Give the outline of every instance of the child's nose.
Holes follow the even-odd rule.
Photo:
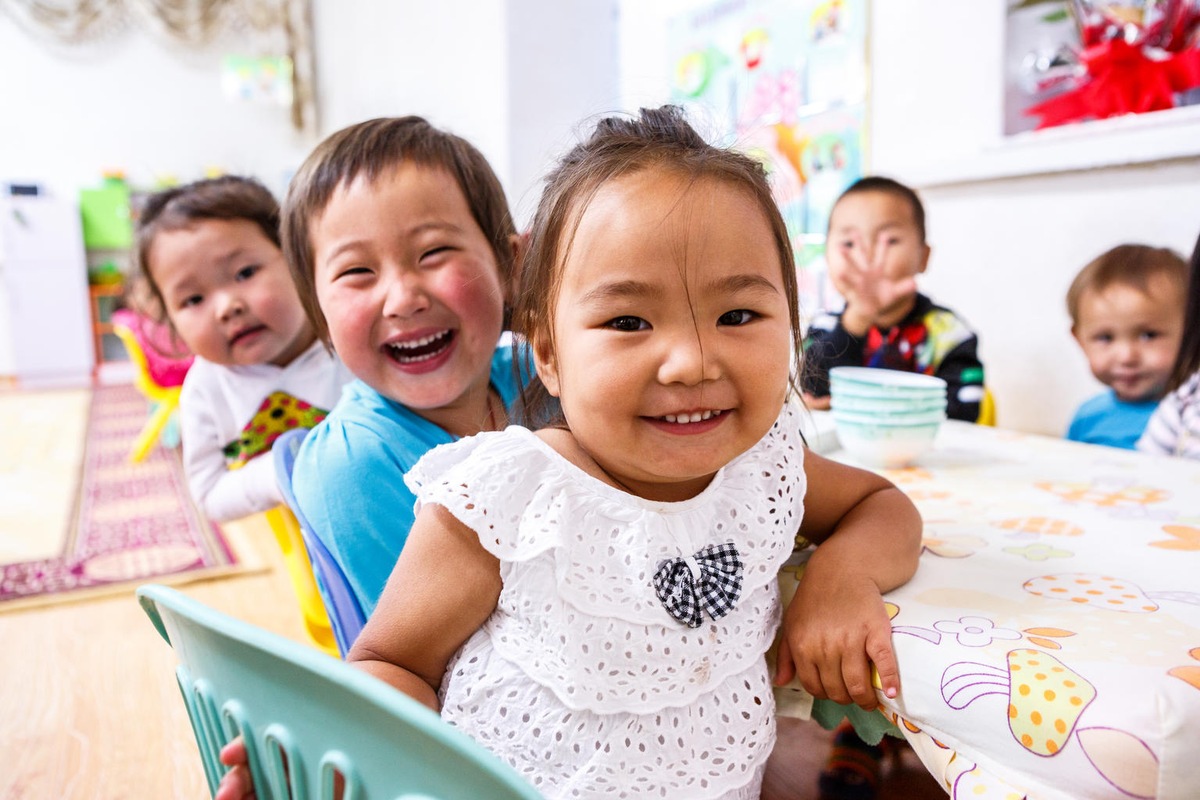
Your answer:
[[[218,293],[216,300],[216,308],[220,319],[224,321],[229,319],[244,311],[244,304],[239,294],[227,291]]]
[[[1127,340],[1118,341],[1117,348],[1118,359],[1123,363],[1129,363],[1137,361],[1140,355],[1139,347],[1136,342]]]
[[[672,337],[666,344],[658,376],[661,384],[671,384],[696,385],[707,380],[715,380],[720,374],[718,363],[711,349],[705,346],[703,339],[697,332]]]
[[[417,276],[407,273],[395,279],[388,287],[384,305],[384,315],[391,317],[407,317],[429,308],[430,304],[429,298],[424,286]]]

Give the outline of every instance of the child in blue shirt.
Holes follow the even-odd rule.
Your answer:
[[[1132,450],[1163,395],[1180,342],[1187,267],[1182,257],[1170,249],[1125,243],[1102,254],[1082,269],[1068,290],[1067,306],[1072,322],[1071,332],[1083,351],[1094,377],[1110,388],[1080,405],[1066,433],[1071,440]]]
[[[336,132],[317,147],[293,178],[284,207],[283,243],[298,289],[319,337],[336,351],[355,378],[330,416],[307,437],[294,463],[293,488],[301,511],[341,566],[364,613],[369,617],[412,527],[415,498],[401,478],[429,448],[483,431],[503,429],[520,388],[510,346],[500,344],[520,242],[498,179],[478,149],[418,117],[374,119]]]

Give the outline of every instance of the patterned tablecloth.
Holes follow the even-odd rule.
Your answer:
[[[993,798],[1200,798],[1200,462],[1168,459],[949,421],[941,428],[933,449],[910,468],[883,472],[912,497],[925,519],[924,549],[915,579],[888,595],[902,683],[901,697],[887,705],[929,769],[957,800]],[[853,464],[840,450],[830,456]]]

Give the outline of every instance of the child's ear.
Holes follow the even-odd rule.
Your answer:
[[[559,390],[560,385],[556,359],[551,344],[547,341],[547,337],[539,336],[529,342],[536,371],[538,378],[551,396],[560,397]]]
[[[508,244],[511,249],[512,257],[512,264],[507,286],[505,288],[505,302],[510,308],[515,305],[517,295],[519,291],[524,258],[528,250],[529,232],[513,234],[508,237]]]
[[[932,251],[931,245],[923,244],[923,252],[917,273],[922,274],[926,271]]]

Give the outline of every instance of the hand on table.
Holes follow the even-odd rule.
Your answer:
[[[852,702],[867,710],[876,709],[878,702],[871,674],[872,664],[878,674],[884,694],[889,697],[896,697],[900,689],[898,669],[891,642],[891,623],[881,596],[874,582],[862,576],[841,577],[835,581],[806,580],[806,573],[784,615],[784,635],[781,639],[774,683],[781,686],[795,677],[812,696],[845,704]]]

